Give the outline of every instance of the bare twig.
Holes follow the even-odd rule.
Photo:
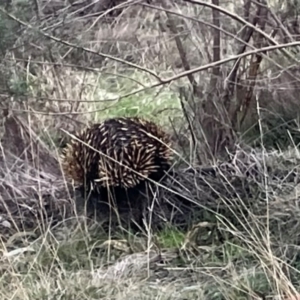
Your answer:
[[[167,15],[168,19],[169,27],[171,31],[174,35],[175,42],[182,62],[182,65],[185,71],[187,71],[191,70],[191,68],[187,58],[186,52],[183,45],[180,37],[178,33],[179,33],[176,27],[175,21],[173,15],[166,11],[165,12]],[[187,77],[190,83],[193,88],[194,93],[197,93],[197,88],[198,84],[193,75],[194,74],[189,74]]]
[[[138,65],[122,59],[113,56],[108,54],[100,53],[102,52],[97,52],[85,47],[79,46],[77,45],[61,39],[52,35],[25,22],[19,19],[5,10],[5,9],[0,6],[0,12],[4,13],[6,15],[13,20],[26,27],[36,31],[47,38],[67,46],[93,54],[102,57],[115,61],[122,63],[129,66],[147,73],[151,75],[157,79],[159,81],[161,81],[161,78],[154,72],[148,69]]]
[[[197,159],[199,164],[200,163],[201,165],[201,158],[196,150],[197,144],[197,137],[189,115],[187,111],[186,106],[184,102],[185,99],[187,101],[185,102],[190,102],[185,90],[186,89],[180,88],[179,89],[179,94],[181,106],[183,114],[184,117],[188,125],[188,129],[190,133],[192,140],[193,146],[192,144],[192,149],[195,154],[196,152]]]
[[[232,13],[229,11],[213,4],[206,2],[198,0],[184,0],[182,1],[203,6],[210,7],[211,9],[215,9],[226,15],[230,16],[233,19],[249,27],[254,29],[254,30],[262,35],[265,39],[271,43],[271,45],[277,46],[279,44],[273,38],[266,33],[249,22],[248,22],[243,18],[234,13]],[[288,52],[283,49],[277,49],[282,51],[285,56],[297,63],[299,61]]]
[[[247,89],[244,101],[242,99],[242,102],[239,108],[239,111],[243,111],[243,114],[240,121],[241,126],[244,121],[246,116],[251,102],[254,90],[256,84],[256,80],[258,73],[259,68],[263,58],[261,54],[256,54],[251,57],[253,58],[252,59],[250,64],[249,75],[249,84],[247,87]],[[259,18],[259,27],[263,30],[265,29],[268,13],[266,2],[265,0],[262,0],[262,3]],[[255,38],[255,46],[260,49],[263,45],[264,38],[260,35],[256,35]]]
[[[232,70],[231,71],[225,81],[224,94],[222,98],[223,98],[224,105],[227,111],[231,110],[230,109],[231,97],[234,95],[235,83],[237,79],[237,75],[241,59],[237,59]],[[246,50],[246,46],[249,42],[254,32],[254,28],[252,27],[245,27],[244,30],[242,39],[244,42],[240,47],[239,51],[238,49],[238,54],[242,53]],[[251,23],[252,23],[255,27],[257,23],[259,18],[260,12],[260,7],[258,7],[258,10],[256,14]],[[250,6],[248,5],[252,3],[249,1],[250,2],[246,3],[245,12],[246,15],[249,15]],[[232,118],[232,122],[234,123],[236,119]]]
[[[151,8],[156,10],[163,11],[168,13],[182,18],[188,20],[207,26],[216,30],[218,30],[225,35],[230,37],[239,42],[246,47],[248,47],[252,49],[256,49],[255,48],[251,43],[247,43],[243,38],[244,37],[240,38],[236,35],[231,33],[220,27],[215,26],[215,25],[200,19],[185,15],[175,11],[160,7],[144,3],[141,3],[140,5]],[[280,69],[287,73],[291,78],[299,82],[300,78],[298,78],[293,74],[281,66],[281,65],[271,58],[263,53],[261,53],[265,59],[271,62]],[[245,5],[245,10],[247,10],[249,6],[252,2],[252,0],[248,0]],[[250,11],[248,12],[244,11],[245,19],[248,22]],[[274,38],[277,32],[276,28],[271,34],[271,38]],[[256,31],[256,27],[251,27],[250,25],[250,28],[254,31]]]
[[[37,20],[40,20],[41,16],[41,12],[39,2],[38,0],[35,0],[33,1],[34,3],[36,15]]]
[[[220,148],[224,145],[224,142],[230,140],[231,142],[233,136],[231,130],[226,126],[219,126],[219,123],[223,123],[230,124],[230,121],[228,117],[228,113],[224,106],[224,102],[219,101],[221,92],[219,84],[220,74],[220,66],[217,66],[212,69],[212,72],[210,82],[210,88],[208,97],[206,98],[205,107],[205,114],[207,114],[207,117],[203,119],[203,112],[199,113],[198,120],[202,115],[202,119],[200,123],[205,133],[209,148],[209,152],[214,154],[218,153]],[[221,43],[220,31],[218,29],[214,29],[212,33],[213,39],[213,50],[212,48],[213,56],[213,61],[220,61],[221,59],[220,49]],[[213,23],[217,28],[220,27],[220,11],[212,9],[212,17]],[[219,0],[211,0],[214,5],[219,6]],[[214,122],[215,116],[220,122]]]
[[[214,28],[213,33],[213,61],[219,61],[221,60],[220,49],[221,41],[220,34],[220,30]],[[220,76],[220,66],[216,66],[218,67],[213,68],[212,73],[211,83],[211,87],[219,94],[219,90],[218,88],[216,89],[219,76]],[[220,28],[220,14],[218,10],[212,10],[212,15],[213,23],[215,27]],[[212,3],[217,6],[219,6],[219,0],[212,0]]]
[[[134,4],[137,4],[142,1],[140,0],[129,0],[124,3],[121,3],[109,9],[108,9],[97,17],[96,19],[88,29],[86,29],[86,32],[92,29],[101,18],[110,13],[118,9],[127,7]]]
[[[294,42],[283,44],[264,47],[260,49],[256,49],[242,53],[242,54],[226,58],[219,61],[210,63],[178,74],[165,79],[161,79],[161,81],[133,91],[112,99],[107,99],[104,101],[117,101],[123,98],[131,96],[150,89],[158,87],[162,85],[170,83],[181,78],[185,77],[189,74],[191,74],[206,70],[214,67],[220,65],[224,64],[228,62],[233,61],[239,58],[246,57],[250,55],[269,52],[284,48],[291,47],[300,46],[300,41]],[[83,112],[78,112],[72,114],[94,113],[102,110],[93,110],[95,111]],[[58,113],[52,115],[63,115],[67,113]],[[40,114],[48,114],[44,112],[40,112]],[[29,113],[33,113],[32,111],[28,111]],[[14,111],[20,111],[19,109]],[[37,113],[39,112],[34,112]]]

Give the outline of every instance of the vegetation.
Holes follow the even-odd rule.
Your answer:
[[[7,0],[0,4],[0,114],[4,121],[0,123],[1,150],[0,161],[0,201],[1,264],[0,299],[175,299],[250,299],[300,299],[299,218],[298,173],[299,167],[299,64],[300,50],[298,17],[300,7],[298,1],[260,1],[245,0],[241,2],[217,0],[207,1],[107,1],[89,2],[29,0],[15,1]],[[130,229],[106,230],[101,220],[92,220],[73,213],[58,220],[51,229],[46,219],[50,216],[40,208],[52,210],[61,217],[65,203],[73,203],[75,197],[59,170],[58,154],[61,140],[71,133],[87,124],[118,116],[143,116],[156,122],[172,133],[177,159],[177,179],[160,198],[171,200],[178,195],[192,203],[193,218],[184,211],[183,220],[188,226],[179,226],[171,210],[163,220],[164,226],[158,230],[146,225],[137,233]],[[230,166],[217,171],[218,177],[199,176],[199,167],[210,167],[230,160]],[[162,223],[151,217],[149,223]],[[35,230],[35,221],[39,226],[39,231]]]

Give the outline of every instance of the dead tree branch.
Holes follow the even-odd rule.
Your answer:
[[[220,52],[221,44],[220,30],[214,28],[213,33],[213,61],[219,61],[221,58]],[[211,83],[211,87],[216,87],[217,85],[218,79],[220,75],[220,66],[216,66],[218,67],[213,68],[212,73]],[[220,28],[220,12],[217,10],[212,9],[212,15],[213,23],[216,28]],[[212,0],[213,5],[219,6],[219,0]]]
[[[244,100],[241,98],[241,103],[237,109],[243,113],[240,122],[241,126],[244,121],[246,116],[252,99],[254,90],[256,83],[259,68],[263,58],[262,54],[254,54],[251,58],[250,66],[249,71],[249,85],[248,83]],[[267,4],[265,0],[262,0],[259,6],[259,18],[258,24],[261,30],[265,30],[266,20],[267,22],[268,13]],[[257,48],[263,47],[264,39],[259,33],[254,36],[254,43]],[[233,119],[236,121],[236,114]]]
[[[186,50],[185,50],[178,31],[174,17],[174,16],[167,11],[165,10],[166,15],[167,15],[169,27],[170,30],[174,36],[175,41],[177,49],[179,53],[180,58],[182,62],[182,65],[185,71],[187,71],[191,70],[191,68],[189,62],[187,58]],[[196,80],[193,75],[194,74],[189,74],[187,77],[193,89],[193,94],[198,94],[198,84]]]
[[[242,24],[254,29],[256,32],[261,34],[271,45],[276,46],[278,45],[277,41],[265,32],[255,26],[241,17],[236,14],[229,11],[219,6],[217,6],[208,2],[206,2],[198,0],[184,0],[182,1],[186,2],[203,6],[208,7],[212,9],[218,10],[220,12],[228,16]],[[295,57],[294,57],[288,52],[284,49],[277,49],[279,50],[288,58],[295,62],[299,63],[298,62]]]

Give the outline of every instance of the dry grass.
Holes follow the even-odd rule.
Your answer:
[[[62,135],[60,128],[71,131],[86,124],[114,116],[144,115],[171,130],[187,129],[176,88],[190,84],[186,78],[137,93],[132,92],[157,83],[157,78],[153,72],[162,78],[169,78],[183,71],[184,67],[174,37],[181,36],[191,68],[212,62],[213,33],[207,29],[211,18],[210,9],[184,3],[176,12],[192,18],[178,18],[178,34],[172,33],[166,22],[166,15],[161,10],[138,6],[129,8],[112,22],[101,22],[89,11],[83,16],[73,13],[73,8],[58,8],[56,16],[43,20],[41,27],[49,34],[57,37],[61,42],[38,35],[29,28],[16,40],[13,51],[7,51],[2,62],[11,75],[9,85],[13,94],[9,108],[23,120],[21,124],[9,123],[6,139],[2,140],[0,178],[0,233],[6,235],[2,242],[0,293],[2,299],[160,299],[234,300],[239,299],[289,299],[300,290],[299,229],[299,154],[294,146],[288,151],[240,153],[234,157],[233,174],[226,169],[217,170],[217,176],[200,176],[198,166],[194,165],[192,148],[184,156],[190,169],[179,174],[175,181],[170,184],[162,197],[171,200],[178,194],[191,202],[198,222],[189,232],[169,226],[158,232],[145,229],[137,235],[124,230],[108,233],[103,228],[100,220],[90,220],[74,209],[77,196],[68,190],[57,160],[57,144]],[[262,107],[264,113],[283,112],[294,117],[298,110],[297,77],[298,71],[284,55],[271,54],[263,61],[255,96],[259,97],[250,110],[246,126],[251,127],[252,115],[257,116],[257,106]],[[241,28],[228,16],[221,15],[223,57],[236,54],[239,44],[231,42]],[[209,91],[210,73],[199,72],[193,75],[204,94]],[[219,88],[234,65],[230,62],[221,66]],[[46,14],[62,1],[40,1],[42,11]],[[241,16],[241,6],[227,4],[227,10]],[[241,68],[242,80],[250,62],[245,58]],[[184,149],[189,148],[190,136],[184,131]],[[189,111],[191,118],[202,114],[191,107]],[[168,222],[173,217],[174,211],[166,213]],[[29,25],[40,24],[33,17]],[[74,43],[77,47],[66,45],[64,41]],[[250,167],[251,175],[244,176]],[[56,223],[50,226],[53,215]],[[16,134],[19,125],[23,130]],[[188,219],[189,209],[183,219]],[[110,54],[120,61],[112,60]],[[66,225],[61,221],[70,220]]]
[[[28,239],[18,233],[19,237],[3,244],[0,292],[3,299],[97,299],[120,299],[126,297],[133,299],[240,299],[259,299],[260,294],[269,295],[269,299],[276,299],[275,295],[291,293],[297,289],[300,275],[297,269],[299,262],[297,255],[299,239],[299,206],[297,178],[299,163],[299,155],[295,149],[285,153],[241,153],[236,156],[235,177],[222,167],[219,180],[205,176],[200,181],[192,174],[198,170],[187,173],[177,186],[173,184],[170,189],[185,188],[190,192],[181,192],[183,196],[195,202],[194,210],[203,211],[202,205],[216,212],[203,216],[203,220],[212,220],[217,227],[217,232],[203,224],[195,226],[188,234],[171,228],[162,232],[145,232],[135,236],[130,233],[115,232],[112,240],[97,222],[74,222],[66,226],[59,223],[52,227],[44,220],[44,232]],[[30,195],[28,186],[23,182],[11,182],[8,176],[2,184],[10,186],[27,200],[26,204],[37,203],[34,199],[28,202],[29,198],[38,195],[43,199],[45,191],[39,187],[48,182],[51,174],[32,172],[31,189],[37,192]],[[240,193],[245,172],[244,168],[250,167],[259,172],[256,176],[247,178],[251,187],[255,187],[261,196],[256,195],[250,208],[245,201],[247,194]],[[17,179],[21,180],[29,174],[21,168],[14,171],[18,175]],[[33,164],[27,157],[21,159],[19,167]],[[205,195],[214,197],[215,202],[205,203]],[[280,185],[286,185],[287,189],[274,189]],[[23,211],[30,211],[31,207],[19,207]],[[264,175],[272,176],[266,184]],[[6,165],[15,162],[7,160]],[[232,186],[232,193],[227,189]],[[33,136],[28,140],[34,142]],[[62,198],[53,200],[60,202]],[[194,180],[197,184],[191,185]],[[16,148],[11,147],[10,152]],[[292,170],[292,176],[288,176]]]

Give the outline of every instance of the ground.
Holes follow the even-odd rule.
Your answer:
[[[290,149],[267,151],[265,147],[253,149],[249,143],[246,154],[242,158],[233,151],[232,172],[222,169],[215,179],[199,174],[200,165],[192,148],[193,140],[188,129],[191,122],[198,138],[197,151],[206,143],[200,124],[204,124],[209,111],[195,110],[194,102],[201,101],[209,91],[212,71],[214,31],[210,27],[212,17],[209,5],[187,5],[187,1],[178,9],[175,30],[168,14],[162,8],[151,10],[147,7],[138,6],[139,14],[122,15],[112,22],[88,20],[84,14],[72,14],[78,7],[68,6],[69,11],[61,8],[61,1],[38,1],[45,19],[32,14],[32,3],[25,12],[26,1],[20,1],[21,8],[15,9],[9,18],[0,5],[0,31],[6,34],[1,50],[1,105],[7,105],[9,114],[0,112],[5,118],[0,123],[1,150],[0,161],[0,234],[10,238],[1,240],[1,272],[0,289],[1,299],[19,300],[28,299],[144,299],[179,300],[294,299],[300,288],[299,231],[299,152],[293,134],[298,135],[298,129],[280,134],[283,140],[289,143]],[[196,217],[185,230],[166,222],[164,229],[155,232],[146,227],[138,233],[124,230],[105,231],[100,222],[82,219],[66,224],[58,223],[50,229],[39,207],[56,210],[56,215],[62,214],[61,207],[64,201],[68,204],[72,197],[65,192],[66,180],[59,171],[58,156],[62,139],[74,130],[110,117],[137,115],[151,119],[172,133],[178,169],[178,182],[168,186],[170,195],[175,192],[193,203]],[[265,127],[270,133],[284,113],[289,119],[296,119],[299,106],[295,61],[287,58],[293,54],[284,48],[281,52],[268,52],[262,62],[256,87],[259,93],[248,112],[244,126],[249,140],[263,141],[265,134],[258,111],[275,116]],[[233,57],[241,51],[241,37],[235,42],[236,33],[243,33],[246,24],[241,16],[244,8],[224,0],[225,14],[219,14],[222,30],[222,48],[220,60],[230,58],[228,64],[218,64],[220,82],[212,87],[214,92],[222,88],[237,61],[242,64],[236,81],[246,88],[253,79],[248,71],[253,55],[237,60]],[[167,80],[190,69],[206,66],[202,71],[193,73],[201,92],[194,97],[182,97],[191,91],[190,80],[185,75],[176,80]],[[21,232],[20,226],[39,225],[43,230],[42,235],[35,231]],[[274,45],[266,37],[278,31],[271,21],[266,28],[265,42]],[[277,145],[279,136],[270,134],[271,145]],[[281,3],[272,1],[272,9],[284,9]],[[206,167],[216,166],[216,161],[205,159]],[[176,37],[180,37],[184,51],[180,53]],[[224,125],[216,113],[213,124]],[[255,39],[245,51],[258,47]],[[245,112],[237,110],[237,124]],[[157,75],[168,82],[157,84]],[[233,100],[243,105],[244,97]],[[286,35],[284,31],[283,38],[276,36],[279,45]],[[291,19],[287,24],[297,24]],[[258,9],[251,7],[251,14]],[[288,33],[291,38],[298,32],[294,33]]]

